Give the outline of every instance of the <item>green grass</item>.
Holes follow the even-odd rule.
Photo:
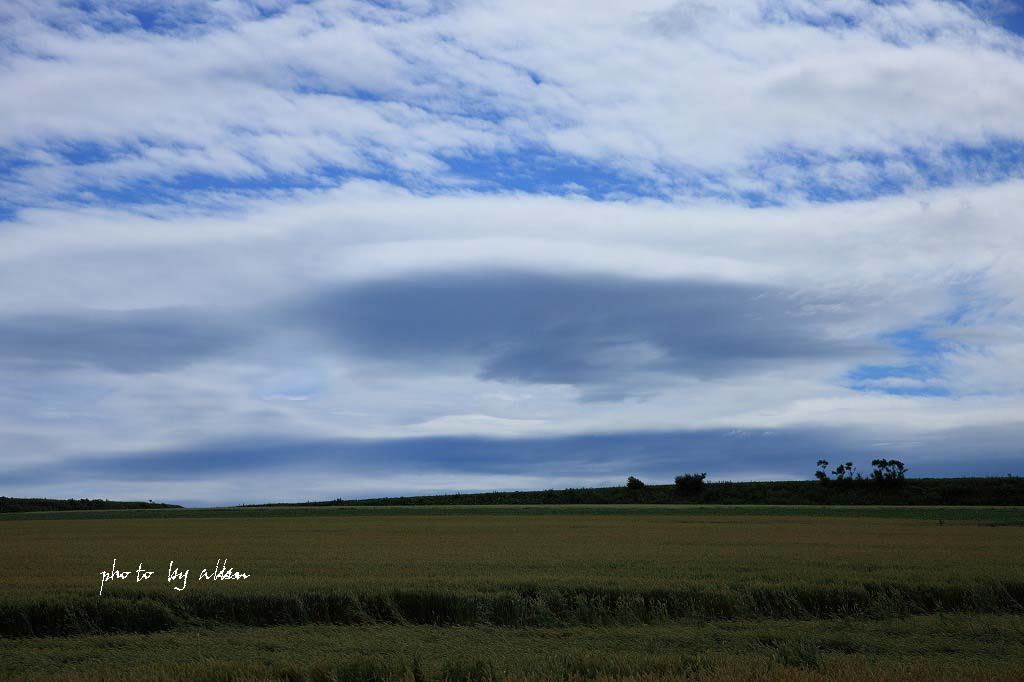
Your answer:
[[[62,637],[107,632],[148,632],[223,624],[258,626],[328,624],[345,625],[386,624],[450,626],[554,627],[661,623],[680,620],[887,618],[934,613],[1024,614],[1024,582],[993,582],[955,585],[871,583],[835,586],[793,585],[748,585],[729,588],[693,586],[674,590],[641,591],[592,588],[523,588],[486,592],[462,592],[438,590],[396,590],[388,592],[311,592],[288,595],[203,593],[181,595],[148,593],[124,594],[114,597],[67,597],[13,600],[0,604],[0,636],[10,638],[40,636]]]
[[[280,505],[235,507],[60,511],[0,514],[0,522],[51,520],[143,519],[184,519],[207,518],[241,519],[254,518],[324,517],[441,516],[534,516],[557,515],[584,516],[729,516],[882,518],[1006,525],[1024,525],[1024,506],[1006,506],[794,505],[712,505],[550,504],[534,505],[507,504],[503,505],[487,505],[307,506]]]
[[[0,679],[173,680],[503,679],[710,679],[1009,679],[1024,666],[1024,580],[1020,565],[1024,511],[1018,508],[595,506],[272,508],[60,512],[7,515],[0,523]],[[116,557],[122,570],[142,562],[157,575],[146,583],[109,583],[99,597],[99,573]],[[239,583],[198,582],[193,577],[221,557],[253,578]],[[165,577],[171,559],[193,574],[186,592],[174,592]]]
[[[640,591],[712,586],[769,585],[958,584],[980,582],[1012,583],[1022,579],[1019,550],[1024,544],[1024,526],[891,518],[799,516],[751,516],[676,514],[524,514],[521,507],[516,515],[407,513],[269,517],[55,519],[0,523],[6,552],[0,553],[0,579],[6,597],[49,594],[91,595],[99,589],[99,575],[116,557],[123,568],[142,562],[151,570],[165,568],[172,559],[185,568],[212,567],[217,558],[225,558],[254,577],[237,585],[193,582],[192,590],[286,594],[326,591],[367,592],[406,590],[492,591],[525,585],[546,588],[609,588]],[[155,579],[143,584],[149,591],[168,592],[167,583]],[[117,596],[122,584],[108,586],[108,596]]]
[[[708,679],[789,679],[813,675],[829,679],[871,679],[869,672],[886,679],[940,679],[1014,679],[1010,674],[1024,667],[1024,618],[1007,616],[920,616],[906,619],[878,621],[736,621],[595,627],[507,629],[488,626],[441,628],[426,626],[282,626],[263,628],[230,627],[183,630],[147,635],[113,635],[0,641],[0,675],[34,670],[22,679],[134,679],[368,679],[371,675],[398,680],[418,669],[422,679],[512,679],[536,677],[549,679],[652,676],[685,679],[702,673]]]

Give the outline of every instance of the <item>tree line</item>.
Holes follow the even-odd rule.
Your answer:
[[[814,474],[815,478],[825,484],[833,481],[838,482],[843,482],[869,480],[880,484],[897,485],[903,482],[908,468],[901,460],[880,458],[872,460],[871,464],[873,468],[867,480],[858,470],[852,462],[839,463],[831,472],[834,478],[830,478],[828,473],[829,461],[822,459],[817,461],[817,469]]]
[[[836,482],[841,483],[856,481],[869,481],[885,485],[899,485],[904,481],[909,468],[900,460],[880,458],[871,461],[872,470],[866,479],[852,462],[841,463],[829,472],[830,463],[823,459],[818,460],[814,477],[824,484]],[[691,473],[675,476],[675,492],[685,495],[699,493],[704,490],[707,474],[705,473]],[[627,477],[626,489],[639,492],[648,486],[636,476]]]

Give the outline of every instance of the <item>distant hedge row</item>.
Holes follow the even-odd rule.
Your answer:
[[[70,499],[64,500],[40,498],[16,498],[0,496],[0,513],[87,510],[118,509],[181,508],[177,505],[151,502],[129,501],[117,501],[86,499]]]
[[[678,485],[653,485],[533,491],[498,492],[329,501],[306,504],[321,505],[435,505],[468,504],[492,505],[509,504],[768,504],[791,505],[956,505],[979,506],[1024,506],[1024,477],[1009,476],[981,478],[908,478],[896,486],[879,485],[872,479],[836,481],[824,486],[818,481],[734,482],[695,483],[692,479],[679,481]]]

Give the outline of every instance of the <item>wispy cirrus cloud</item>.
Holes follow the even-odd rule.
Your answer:
[[[796,197],[849,198],[931,185],[1020,174],[1020,153],[1000,154],[1024,139],[1015,105],[1024,93],[1023,41],[963,5],[930,0],[901,3],[750,2],[722,5],[686,1],[597,8],[591,4],[377,5],[370,3],[130,3],[114,8],[16,3],[8,11],[0,145],[8,154],[4,195],[17,206],[57,196],[85,201],[127,189],[186,191],[216,180],[238,187],[314,186],[342,176],[393,179],[434,188],[496,179],[514,187],[528,177],[459,172],[464,159],[526,153],[633,177],[619,191],[662,195],[706,195],[769,203]],[[573,173],[563,172],[543,189],[558,192]]]

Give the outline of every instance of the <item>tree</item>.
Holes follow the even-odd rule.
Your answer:
[[[642,489],[646,487],[645,483],[639,479],[633,476],[629,476],[627,480],[627,489],[632,490],[637,490]]]
[[[675,477],[675,484],[677,492],[684,495],[697,493],[703,490],[707,473],[701,473],[699,474],[687,474]]]
[[[905,478],[905,474],[908,469],[902,461],[896,460],[880,459],[876,459],[871,462],[874,469],[871,476],[873,480],[881,484],[888,484],[893,485],[902,483]]]
[[[822,483],[826,483],[829,479],[827,472],[827,468],[829,464],[828,460],[820,459],[817,463],[818,470],[814,474],[817,479]]]
[[[836,481],[851,481],[857,478],[863,478],[856,474],[856,469],[852,462],[846,462],[848,463],[838,465],[832,472],[836,477]]]

